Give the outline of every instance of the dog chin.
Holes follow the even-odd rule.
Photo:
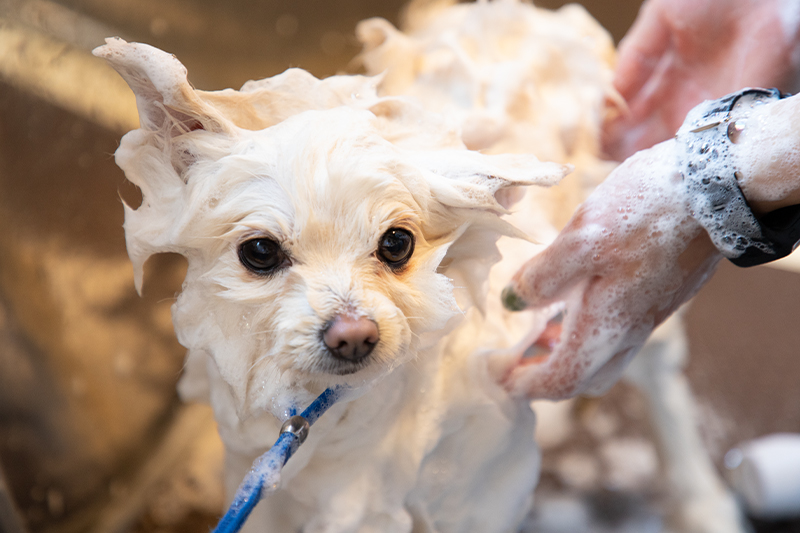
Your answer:
[[[318,361],[312,365],[301,370],[296,374],[299,382],[305,381],[310,384],[315,384],[310,388],[344,386],[351,388],[360,388],[376,382],[407,361],[404,355],[410,353],[409,347],[405,346],[396,353],[389,354],[379,352],[371,354],[359,362],[352,362],[335,360],[328,357]]]
[[[338,376],[347,376],[355,374],[371,365],[369,361],[352,364],[338,364],[326,365],[320,370],[323,372]]]
[[[329,376],[335,379],[337,377],[342,377],[349,383],[340,383],[350,385],[354,378],[361,381],[371,380],[378,376],[385,374],[390,367],[376,358],[372,356],[369,356],[358,362],[351,362],[335,361],[329,360],[318,362],[309,374],[316,376]]]

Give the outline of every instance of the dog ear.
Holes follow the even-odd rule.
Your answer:
[[[230,123],[213,107],[204,102],[188,82],[186,69],[175,56],[148,45],[139,43],[129,43],[119,38],[107,38],[106,44],[93,50],[93,54],[106,60],[123,78],[134,92],[140,117],[140,128],[150,131],[162,131],[172,137],[191,131],[201,129],[217,133],[230,131]]]
[[[189,183],[189,171],[201,160],[214,160],[224,155],[224,144],[236,140],[235,127],[214,106],[204,101],[188,82],[186,69],[174,56],[145,44],[128,43],[118,38],[111,38],[92,52],[97,56],[105,59],[127,82],[135,94],[140,118],[140,128],[125,135],[115,155],[117,163],[125,173],[127,179],[141,189],[143,198],[142,205],[135,209],[125,204],[125,229],[128,252],[134,267],[136,289],[141,292],[144,262],[153,254],[164,252],[176,252],[187,256],[191,251],[185,241],[187,205],[194,183]]]
[[[555,163],[539,161],[535,156],[527,154],[512,154],[488,155],[468,150],[452,149],[450,150],[418,151],[409,152],[413,161],[424,172],[434,199],[444,208],[449,210],[460,209],[472,211],[468,218],[483,214],[503,215],[524,193],[519,187],[533,185],[548,187],[556,184],[574,167]]]
[[[516,154],[488,155],[466,150],[438,150],[429,152],[415,151],[412,157],[427,179],[432,198],[428,206],[431,227],[439,229],[450,228],[450,232],[440,233],[442,240],[450,241],[439,271],[454,279],[454,285],[468,289],[469,302],[483,309],[486,283],[490,268],[500,258],[495,242],[502,235],[530,240],[523,232],[501,218],[524,193],[522,186],[534,185],[549,186],[556,184],[573,168],[569,165],[541,162],[533,156]]]

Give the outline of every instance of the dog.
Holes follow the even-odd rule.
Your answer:
[[[231,495],[254,461],[275,440],[282,422],[330,386],[348,387],[349,393],[320,419],[283,471],[280,490],[258,505],[245,526],[250,531],[305,532],[514,531],[526,514],[538,476],[539,454],[533,439],[535,419],[526,399],[512,398],[499,384],[482,352],[510,346],[503,321],[484,308],[489,268],[500,259],[495,242],[500,236],[524,237],[503,218],[524,185],[553,186],[570,170],[565,164],[543,163],[531,155],[486,155],[466,149],[454,124],[402,97],[377,97],[379,77],[335,76],[321,81],[296,68],[269,79],[246,83],[240,91],[201,92],[190,87],[185,69],[175,57],[146,45],[110,39],[94,52],[117,70],[136,94],[141,126],[123,137],[115,160],[144,196],[140,207],[125,206],[126,245],[134,267],[136,288],[141,291],[144,262],[155,253],[176,252],[188,258],[188,271],[172,315],[179,342],[189,350],[180,388],[184,398],[210,400],[226,450],[226,486]]]

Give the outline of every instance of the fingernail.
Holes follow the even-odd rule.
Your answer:
[[[515,291],[512,285],[508,285],[503,290],[501,294],[501,300],[504,307],[510,311],[519,311],[524,310],[527,306],[525,302]]]

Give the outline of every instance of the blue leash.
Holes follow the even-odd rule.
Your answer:
[[[337,387],[327,389],[310,404],[308,408],[299,415],[292,416],[284,422],[277,440],[271,448],[256,460],[240,485],[231,505],[212,533],[237,533],[261,498],[277,490],[281,469],[292,455],[306,439],[310,426],[333,405],[340,399],[345,388]]]

